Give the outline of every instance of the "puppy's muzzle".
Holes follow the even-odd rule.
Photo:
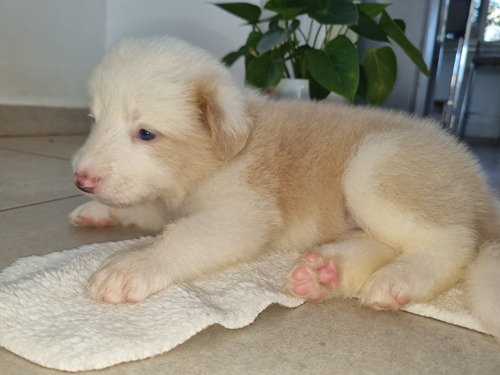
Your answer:
[[[91,193],[92,194],[96,188],[99,182],[99,178],[90,176],[86,174],[83,174],[75,173],[73,177],[74,184],[78,187],[77,188],[87,193]]]

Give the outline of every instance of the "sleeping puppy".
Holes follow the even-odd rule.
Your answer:
[[[126,40],[110,51],[94,71],[90,80],[91,116],[96,120],[88,140],[73,158],[75,186],[96,198],[72,211],[69,218],[75,225],[104,226],[120,224],[136,226],[160,232],[152,246],[141,250],[120,253],[110,258],[91,278],[88,289],[90,297],[110,303],[135,303],[174,284],[201,278],[239,262],[249,261],[265,251],[285,250],[303,253],[285,281],[288,292],[316,302],[335,295],[359,298],[362,303],[378,309],[396,309],[408,303],[430,300],[457,282],[467,271],[471,289],[471,302],[486,327],[500,336],[500,219],[496,204],[475,159],[461,144],[429,122],[398,113],[359,107],[341,107],[305,101],[271,101],[243,91],[236,85],[228,71],[205,51],[170,37]]]

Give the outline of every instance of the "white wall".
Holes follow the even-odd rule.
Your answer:
[[[1,0],[0,5],[0,104],[16,104],[71,107],[72,106],[81,107],[86,105],[86,93],[85,80],[91,68],[101,56],[104,50],[105,3],[100,0],[45,0],[41,1],[25,0]]]
[[[110,47],[123,38],[133,36],[146,36],[162,34],[167,34],[184,39],[207,50],[218,58],[222,58],[225,54],[240,47],[245,41],[249,31],[249,26],[243,26],[245,22],[223,11],[206,0],[108,0],[106,32],[106,46]],[[243,66],[241,61],[231,69],[235,75],[242,83],[244,79]],[[216,0],[215,2],[231,2]]]
[[[208,50],[217,56],[221,56],[243,44],[249,31],[248,27],[241,27],[245,22],[227,13],[205,0],[108,0],[106,34],[106,43],[108,47],[125,37],[134,36],[144,36],[166,34],[179,37]]]
[[[179,37],[206,49],[219,58],[243,44],[249,31],[249,26],[242,26],[244,22],[216,7],[207,0],[0,0],[0,104],[15,104],[72,107],[87,107],[86,80],[93,66],[97,63],[108,48],[124,37],[169,34]],[[395,48],[398,53],[399,77],[393,92],[387,103],[389,107],[411,109],[417,82],[417,73],[412,63]],[[392,16],[404,18],[407,23],[407,31],[416,46],[422,45],[425,28],[425,8],[428,1],[398,0],[389,9]],[[243,64],[241,60],[232,70],[239,81],[243,83]],[[252,0],[256,4],[262,1]]]
[[[384,104],[384,107],[400,109],[407,111],[414,111],[416,106],[418,85],[426,84],[427,79],[418,69],[414,64],[395,43],[391,43],[396,54],[398,67],[398,74],[396,83],[390,96]],[[390,15],[393,19],[400,18],[404,20],[406,25],[405,33],[410,41],[423,52],[426,48],[426,34],[433,31],[428,29],[428,8],[434,0],[398,0],[396,1],[376,1],[384,3],[391,3],[387,10]],[[427,64],[430,65],[431,55],[424,55]]]
[[[0,0],[0,104],[14,104],[71,107],[86,107],[88,101],[86,91],[86,80],[93,66],[97,63],[108,48],[124,37],[171,34],[203,47],[219,58],[243,44],[249,27],[241,27],[244,22],[216,7],[205,0],[27,0]],[[232,69],[238,80],[243,81],[243,66],[241,62]]]

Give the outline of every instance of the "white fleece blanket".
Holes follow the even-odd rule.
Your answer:
[[[141,239],[84,246],[80,248],[20,259],[0,273],[0,345],[22,357],[46,367],[69,371],[78,371],[104,368],[118,363],[142,359],[166,352],[212,324],[219,324],[232,329],[244,327],[252,322],[261,311],[271,304],[276,303],[289,307],[297,307],[305,301],[283,293],[283,279],[295,262],[297,255],[288,253],[270,253],[253,262],[240,265],[212,278],[189,285],[185,284],[174,286],[136,305],[113,306],[92,301],[86,297],[85,292],[88,278],[110,254],[127,249],[147,246],[153,239],[146,237]],[[431,303],[410,306],[408,311],[442,320],[477,330],[482,330],[466,309],[463,290],[460,285]]]

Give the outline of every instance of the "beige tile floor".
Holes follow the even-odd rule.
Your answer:
[[[386,374],[500,374],[500,343],[489,336],[407,313],[379,312],[359,306],[356,301],[333,300],[320,304],[306,304],[294,310],[273,306],[264,311],[251,326],[237,330],[229,330],[216,326],[210,327],[168,353],[146,360],[115,366],[95,373],[110,374]],[[81,136],[62,137],[0,138],[0,270],[19,257],[67,249],[90,243],[124,239],[139,236],[141,232],[123,228],[105,229],[73,228],[65,219],[70,210],[87,199],[79,196],[71,181],[70,155],[84,141]],[[0,374],[54,374],[59,372],[41,368],[0,347]],[[493,183],[500,187],[500,151],[481,147],[480,152]]]

